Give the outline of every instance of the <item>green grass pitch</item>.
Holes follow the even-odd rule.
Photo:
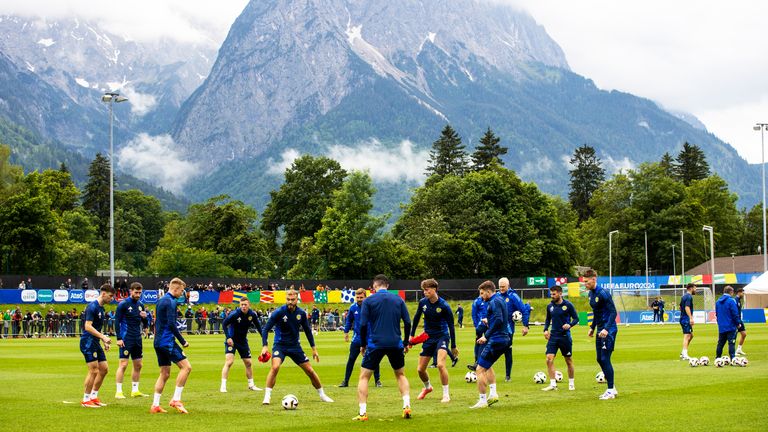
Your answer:
[[[690,367],[678,359],[681,337],[678,324],[620,327],[614,361],[619,398],[603,402],[596,399],[606,386],[593,380],[598,367],[595,361],[593,343],[586,335],[586,325],[573,329],[577,391],[569,392],[566,385],[557,392],[544,393],[532,380],[533,373],[545,370],[543,328],[534,326],[528,336],[521,337],[519,330],[515,337],[513,378],[510,383],[503,382],[503,357],[495,368],[502,381],[497,384],[501,402],[480,412],[467,409],[477,399],[476,385],[464,383],[465,365],[472,358],[473,328],[457,329],[461,361],[450,370],[452,402],[441,405],[437,369],[428,369],[436,390],[421,402],[415,399],[422,385],[416,373],[418,350],[408,353],[405,364],[410,382],[414,419],[401,420],[401,400],[386,359],[382,373],[384,388],[370,388],[367,424],[351,421],[357,410],[356,381],[360,359],[349,388],[339,388],[348,351],[341,332],[323,333],[316,337],[321,361],[314,364],[328,395],[335,399],[335,404],[321,403],[305,375],[289,360],[279,373],[272,406],[261,406],[262,392],[248,392],[242,363],[237,358],[229,379],[229,394],[218,393],[223,358],[223,337],[214,335],[189,336],[191,346],[185,350],[194,368],[184,392],[184,401],[191,414],[186,416],[171,412],[165,415],[149,415],[150,397],[115,401],[114,373],[118,364],[116,351],[107,352],[110,370],[99,397],[110,406],[97,410],[79,407],[85,370],[77,338],[61,339],[0,340],[0,423],[13,430],[57,431],[62,430],[201,430],[358,430],[547,430],[638,431],[651,430],[716,431],[721,430],[768,431],[765,396],[768,385],[768,325],[748,324],[749,337],[745,346],[751,364],[745,368]],[[691,355],[715,357],[716,325],[698,325],[690,351]],[[158,372],[151,341],[145,340],[145,363],[140,390],[150,394]],[[284,411],[279,400],[289,392],[298,396],[300,403],[297,411]],[[255,362],[254,372],[257,385],[263,387],[268,366]],[[167,407],[173,388],[175,369],[163,396],[163,405]],[[260,342],[251,335],[251,349],[257,354]],[[566,372],[563,360],[557,358],[557,369]],[[130,391],[130,373],[126,373],[126,388]]]

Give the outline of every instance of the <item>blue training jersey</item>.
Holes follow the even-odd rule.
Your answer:
[[[530,311],[522,302],[520,298],[514,290],[508,289],[506,293],[499,292],[499,294],[505,302],[507,306],[508,317],[509,319],[510,333],[514,336],[515,328],[515,322],[512,318],[512,314],[516,311],[521,312],[523,326],[528,327],[529,325],[529,319]]]
[[[303,309],[296,307],[292,312],[288,310],[288,305],[283,305],[272,313],[262,331],[262,338],[263,346],[268,346],[268,335],[270,330],[274,328],[274,345],[280,345],[299,348],[300,344],[300,335],[302,328],[311,347],[315,347],[315,343],[306,313]]]
[[[560,303],[550,302],[547,308],[544,331],[550,330],[550,337],[564,337],[570,335],[570,330],[563,330],[563,325],[568,324],[572,327],[579,323],[578,315],[573,304],[565,299]]]
[[[485,337],[488,342],[500,342],[507,341],[511,337],[509,323],[509,318],[506,303],[498,292],[491,296],[487,303],[487,314],[488,328],[485,333]]]
[[[402,334],[409,335],[411,328],[411,320],[404,301],[398,295],[391,293],[385,289],[381,289],[374,294],[366,298],[362,303],[360,316],[361,344],[371,349],[380,348],[403,348],[407,342],[402,340]],[[404,333],[401,333],[400,321],[403,321]]]
[[[344,328],[344,333],[348,333],[351,329],[353,332],[352,343],[361,343],[360,334],[360,317],[361,307],[356,302],[348,309],[347,316]]]
[[[483,318],[487,318],[487,306],[481,297],[477,297],[472,304],[471,313],[474,327],[477,328],[481,323]]]
[[[597,286],[594,290],[589,291],[589,303],[593,310],[593,321],[591,327],[593,329],[597,328],[597,330],[607,329],[608,331],[617,330],[616,320],[617,314],[616,309],[611,294],[606,290]]]
[[[158,302],[156,309],[156,318],[154,346],[159,348],[172,349],[174,344],[174,338],[178,340],[181,345],[185,345],[186,341],[178,330],[176,321],[177,315],[177,299],[167,292]]]
[[[142,337],[142,319],[140,313],[146,309],[141,301],[135,301],[129,297],[120,302],[116,309],[115,321],[116,321],[116,333],[117,340],[141,341]]]
[[[247,313],[243,313],[241,309],[237,308],[226,317],[222,324],[224,333],[226,338],[231,338],[235,341],[246,341],[249,329],[254,326],[260,335],[262,332],[262,328],[259,321],[258,316],[254,311],[249,309]]]
[[[687,314],[685,308],[687,305],[690,309],[691,314],[692,316],[694,311],[693,304],[693,297],[690,293],[686,292],[682,297],[680,303],[680,322],[688,322],[690,319]]]
[[[95,300],[88,304],[85,310],[85,321],[91,321],[94,329],[101,332],[104,320],[106,316],[105,310],[103,306],[99,304],[98,300]],[[84,325],[83,328],[81,339],[86,339],[90,338],[98,340],[98,338],[85,330]]]
[[[424,314],[424,330],[431,339],[450,336],[451,342],[451,348],[456,348],[455,333],[453,314],[449,304],[443,298],[439,298],[433,303],[426,298],[420,300],[414,317],[410,334],[414,336],[417,329],[420,317]]]

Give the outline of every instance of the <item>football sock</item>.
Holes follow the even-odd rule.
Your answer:
[[[138,392],[139,390],[139,382],[132,382],[132,392]],[[122,388],[122,385],[121,386]]]
[[[442,386],[443,392],[443,396],[445,397],[449,396],[449,385],[444,385]]]
[[[86,402],[90,400],[90,394],[88,393],[84,393],[83,400],[83,402]]]
[[[248,379],[248,385],[250,386],[254,386],[255,384],[254,385],[254,381],[251,377],[251,379]],[[223,384],[224,386],[224,382],[227,380],[222,380],[224,381]]]
[[[326,396],[324,392],[324,390],[322,387],[317,389],[318,395],[322,397]]]
[[[425,388],[430,388],[432,387],[429,379],[423,382]]]
[[[359,415],[363,416],[366,412],[367,407],[367,403],[360,403],[359,406]]]
[[[161,393],[154,393],[153,400],[153,406],[158,406],[160,405]]]
[[[575,379],[573,378],[569,378],[569,385],[571,386],[575,385]]]
[[[265,388],[265,399],[270,399],[271,397],[272,388]]]
[[[227,379],[221,379],[221,388],[224,389],[226,388]]]
[[[122,393],[123,392],[122,383],[116,383],[116,391],[120,393]]]
[[[682,355],[685,357],[689,356],[688,355],[688,351],[687,349],[683,349],[682,351]]]
[[[496,385],[495,383],[493,384],[489,384],[489,393],[493,395],[495,395],[497,393],[496,389]]]
[[[182,396],[182,392],[184,387],[175,387],[174,395],[173,400],[180,401]]]
[[[403,408],[410,407],[410,395],[404,395],[406,396],[402,396],[403,400]]]
[[[487,399],[486,394],[480,394],[479,397],[479,401],[482,402],[486,402]]]
[[[93,399],[97,399],[98,397],[98,390],[95,390],[91,392],[90,398]]]
[[[550,385],[554,387],[556,387],[557,386],[556,381],[555,379],[551,379],[550,381]]]

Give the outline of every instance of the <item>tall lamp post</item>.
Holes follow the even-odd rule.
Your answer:
[[[681,282],[682,286],[685,286],[685,271],[684,250],[685,252],[684,245],[684,234],[683,230],[680,230],[681,248]]]
[[[102,96],[101,101],[108,104],[109,108],[110,132],[109,140],[110,150],[110,223],[110,284],[113,288],[115,285],[114,279],[115,275],[114,260],[114,179],[113,131],[113,104],[127,101],[128,99],[116,92],[107,92]]]
[[[713,227],[705,225],[703,227],[703,231],[708,231],[710,239],[711,265],[712,291],[713,297],[715,294],[715,267],[714,262],[715,256],[714,252],[713,231]]]
[[[612,280],[612,234],[616,234],[620,231],[616,230],[614,230],[609,232],[609,289],[612,294],[612,287],[613,289]]]
[[[768,129],[768,123],[757,123],[752,129],[761,131],[761,153],[762,189],[762,210],[763,232],[763,245],[762,249],[763,259],[763,272],[768,271],[768,239],[766,235],[766,188],[765,165],[764,131]]]
[[[676,269],[675,250],[675,246],[673,243],[672,248],[673,267],[673,270],[672,274],[675,275],[676,275]]]

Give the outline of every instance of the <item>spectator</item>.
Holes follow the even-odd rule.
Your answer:
[[[11,315],[10,310],[6,310],[2,315],[2,337],[3,339],[7,339],[9,335],[9,331],[11,323]]]
[[[187,334],[189,334],[193,331],[192,322],[192,321],[194,317],[194,313],[191,307],[192,306],[188,306],[186,311],[184,315],[184,317],[186,320],[185,325],[186,323],[186,328]]]
[[[89,282],[87,277],[82,281],[81,286],[81,288],[84,290],[88,290],[89,288]]]
[[[12,316],[12,334],[13,338],[18,338],[19,336],[20,329],[20,325],[22,318],[21,311],[17,308],[14,312]]]
[[[25,338],[29,338],[31,334],[31,328],[32,316],[31,312],[27,312],[24,316],[22,321],[23,333],[23,334]]]

